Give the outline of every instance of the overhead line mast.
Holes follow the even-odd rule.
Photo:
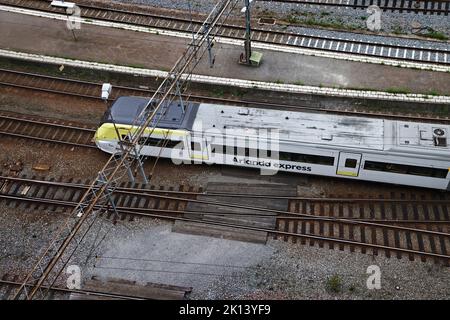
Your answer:
[[[236,5],[239,0],[221,0],[215,6],[193,37],[188,47],[162,82],[157,90],[136,119],[122,141],[122,146],[120,154],[111,156],[69,217],[59,229],[49,245],[41,255],[15,294],[13,299],[33,299],[38,291],[44,299],[48,292],[44,287],[53,285],[96,220],[99,212],[108,208],[112,194],[123,178],[127,176],[133,167],[140,166],[142,157],[139,150],[150,136],[160,119],[165,115],[161,111],[158,115],[158,110],[166,110],[176,95],[171,95],[174,90],[178,96],[185,90],[195,68],[209,47],[203,45],[212,41]]]

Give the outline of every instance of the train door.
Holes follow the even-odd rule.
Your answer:
[[[192,137],[190,143],[190,155],[191,159],[196,160],[200,160],[205,161],[209,160],[209,146],[208,141],[204,138],[200,138]]]
[[[359,171],[362,155],[353,153],[340,152],[339,157],[337,168],[337,174],[339,175],[356,177],[359,175]]]

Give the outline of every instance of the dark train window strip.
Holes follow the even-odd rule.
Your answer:
[[[285,152],[278,152],[279,160],[286,161],[299,162],[317,164],[333,166],[334,164],[334,157],[315,155],[302,154]],[[245,148],[241,148],[240,154],[242,155],[255,157],[262,158],[272,158],[272,151],[268,150]],[[238,147],[225,146],[219,145],[211,145],[211,152],[214,153],[237,155],[238,153]],[[274,157],[276,157],[276,152],[274,152]]]
[[[212,144],[211,147],[211,153],[223,154],[236,155],[244,155],[247,157],[249,157],[270,158],[272,153],[271,150],[265,150],[250,148],[245,148],[241,147]]]
[[[191,141],[191,150],[196,151],[202,151],[202,148],[200,143]]]
[[[279,159],[281,160],[297,162],[326,165],[333,166],[334,164],[334,157],[325,156],[317,155],[303,154],[293,153],[283,152],[279,152]]]
[[[152,146],[156,146],[160,147],[164,146],[166,148],[173,148],[179,144],[181,142],[179,141],[170,140],[166,139],[152,138],[142,137],[141,139],[140,137],[139,144],[141,145]]]
[[[372,161],[365,161],[364,169],[374,171],[390,172],[394,173],[415,175],[419,176],[423,176],[441,178],[446,178],[448,170],[444,169],[425,167],[408,165],[388,163]]]

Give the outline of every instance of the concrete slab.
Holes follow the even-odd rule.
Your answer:
[[[265,245],[191,235],[172,233],[168,224],[164,224],[141,229],[130,233],[128,237],[114,237],[109,239],[105,248],[92,269],[90,276],[108,277],[125,279],[139,283],[150,282],[181,286],[193,287],[193,291],[205,289],[220,277],[233,277],[238,274],[246,271],[268,257],[273,253],[273,249]]]
[[[0,12],[0,27],[2,34],[0,41],[0,48],[72,58],[156,69],[169,70],[186,47],[187,40],[183,39],[87,25],[83,25],[81,30],[75,30],[77,41],[73,38],[71,31],[67,29],[64,22],[10,13]],[[196,73],[206,75],[254,80],[289,83],[300,83],[313,85],[336,86],[351,88],[367,88],[381,90],[392,88],[402,88],[410,91],[427,93],[431,90],[450,95],[450,73],[423,71],[387,66],[345,61],[258,49],[264,56],[264,60],[259,68],[250,68],[236,63],[243,48],[217,43],[214,49],[216,65],[211,69],[206,61],[199,64]]]
[[[245,226],[256,228],[275,229],[277,212],[265,211],[257,208],[269,209],[284,212],[288,210],[288,199],[282,199],[266,198],[266,199],[250,197],[256,195],[279,196],[277,195],[290,196],[296,196],[296,187],[276,184],[240,183],[238,186],[234,183],[226,183],[214,181],[208,183],[206,190],[207,196],[198,196],[197,199],[215,203],[226,203],[228,206],[193,202],[188,203],[184,217],[213,222]],[[264,231],[250,230],[244,230],[227,226],[209,226],[202,223],[195,223],[183,221],[176,221],[171,231],[177,232],[201,235],[259,243],[266,243],[268,234]],[[249,195],[249,197],[227,197],[222,193]],[[255,209],[246,209],[238,207],[234,207],[231,205],[250,207]],[[216,213],[212,216],[208,213]]]

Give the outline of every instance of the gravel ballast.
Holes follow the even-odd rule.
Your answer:
[[[331,28],[352,31],[369,31],[366,22],[370,14],[366,10],[345,8],[284,3],[257,2],[252,5],[252,17],[270,17],[278,19],[287,24],[295,24],[310,25],[310,28],[283,27],[284,30],[309,34],[326,35],[333,35],[331,31],[325,29],[321,30],[315,27]],[[439,33],[448,39],[450,35],[450,26],[447,15],[428,15],[403,12],[388,12],[381,11],[381,27],[380,34],[405,35],[422,34],[435,36]],[[189,11],[189,1],[182,1],[170,0],[166,1],[154,0],[115,0],[120,3],[146,5],[153,7]],[[190,4],[193,12],[209,13],[217,2],[217,0],[191,0]],[[362,34],[350,34],[354,39],[369,40],[371,36]],[[236,10],[236,17],[244,17],[240,11],[242,4]],[[432,41],[422,42],[427,46],[439,45]],[[406,46],[408,42],[406,38],[404,43]],[[448,43],[442,44],[448,48]],[[403,41],[399,39],[393,41]]]

